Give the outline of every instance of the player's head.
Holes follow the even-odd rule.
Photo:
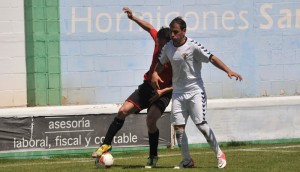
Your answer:
[[[169,26],[170,26],[171,34],[171,38],[175,46],[177,45],[181,45],[185,40],[186,27],[186,23],[181,17],[178,17],[174,18],[171,22]]]
[[[170,28],[168,27],[163,27],[158,31],[157,36],[157,40],[159,48],[160,51],[164,45],[169,41],[170,41],[171,37],[170,39]]]

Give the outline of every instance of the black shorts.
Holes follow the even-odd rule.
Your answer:
[[[155,104],[161,111],[163,113],[168,105],[170,101],[172,96],[172,92],[167,92],[169,93],[164,94],[155,101],[152,104],[150,101],[151,98],[156,95],[156,93],[152,86],[146,81],[144,81],[144,83],[138,86],[138,89],[137,89],[128,97],[126,101],[133,103],[135,107],[137,107],[139,110],[135,113],[137,113],[142,110],[147,108],[148,109],[151,105]]]

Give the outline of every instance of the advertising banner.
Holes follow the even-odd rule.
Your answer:
[[[87,115],[47,116],[42,116],[19,118],[2,118],[0,121],[0,151],[19,150],[55,149],[74,148],[87,148],[98,147],[104,140],[106,132],[108,129],[116,114],[91,114]],[[112,144],[115,147],[120,147],[143,146],[148,145],[148,133],[146,123],[146,114],[135,114],[127,117],[122,129],[117,134],[114,138]],[[171,145],[171,126],[169,118],[170,113],[164,113],[158,123],[158,125],[160,132],[159,145]]]

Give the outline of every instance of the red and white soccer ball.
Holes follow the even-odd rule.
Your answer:
[[[100,164],[107,168],[111,167],[113,165],[114,159],[112,155],[108,152],[106,152],[102,154],[99,160]]]

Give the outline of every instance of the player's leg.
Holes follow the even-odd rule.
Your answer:
[[[145,167],[146,168],[151,168],[155,167],[158,160],[158,152],[157,154],[159,135],[159,129],[158,129],[156,124],[157,120],[161,117],[162,113],[160,109],[155,105],[152,105],[149,109],[146,121],[148,129],[149,147],[149,155],[147,163]]]
[[[149,136],[149,141],[153,141],[152,140],[155,142],[150,142],[150,155],[154,155],[157,156],[157,149],[159,134],[159,130],[157,127],[157,122],[165,110],[169,103],[172,95],[172,92],[162,95],[162,96],[152,104],[150,106],[148,109],[147,119],[146,119]],[[151,151],[151,145],[153,145],[153,151]]]
[[[103,142],[103,144],[111,145],[113,138],[122,127],[124,123],[125,119],[128,115],[133,113],[139,110],[135,107],[131,102],[125,101],[123,105],[120,108],[117,115],[114,120],[111,124],[106,134],[105,138]]]
[[[196,125],[198,129],[199,129],[206,139],[209,144],[211,149],[212,149],[216,156],[218,161],[218,168],[224,168],[226,165],[227,164],[225,155],[220,148],[217,141],[213,131],[209,126],[206,121]]]
[[[194,167],[194,162],[190,155],[190,153],[188,145],[188,139],[185,130],[185,125],[175,125],[174,127],[176,136],[176,140],[181,152],[183,159],[178,165],[173,168],[177,169],[186,168],[190,168]]]
[[[118,112],[118,114],[114,119],[110,125],[106,133],[105,138],[103,142],[99,148],[94,152],[92,153],[92,157],[96,158],[101,156],[104,152],[110,151],[112,147],[111,144],[113,138],[122,127],[124,123],[125,119],[128,115],[137,111],[138,109],[130,102],[126,101],[121,107]]]
[[[150,168],[155,167],[158,159],[158,146],[159,134],[159,130],[157,127],[157,122],[165,110],[169,103],[171,98],[172,93],[168,93],[164,95],[163,95],[157,100],[152,104],[150,106],[148,109],[148,112],[146,121],[148,130],[149,146],[150,147],[149,152],[149,156],[147,164],[145,167],[146,168]]]
[[[127,99],[124,103],[119,110],[117,115],[112,122],[109,127],[104,140],[102,144],[92,155],[93,158],[98,157],[102,155],[102,153],[111,150],[111,143],[113,139],[113,138],[122,127],[124,123],[126,117],[130,114],[135,113],[145,108],[145,103],[146,98],[151,97],[146,94],[150,94],[147,88],[150,87],[144,83],[140,85],[139,85],[138,89],[133,92]]]
[[[92,157],[97,157],[101,156],[102,153],[107,151],[111,149],[111,143],[113,139],[113,138],[122,127],[124,123],[125,119],[129,114],[138,112],[143,109],[147,107],[148,100],[151,98],[153,88],[152,87],[148,82],[144,82],[143,84],[139,85],[137,89],[129,96],[125,102],[121,107],[118,112],[117,116],[111,124],[107,132],[104,140],[102,144],[92,155]]]
[[[171,120],[174,126],[175,132],[176,140],[181,152],[183,159],[179,164],[178,166],[175,166],[176,169],[181,168],[189,168],[194,167],[194,162],[190,155],[190,153],[188,145],[188,139],[185,132],[185,125],[187,121],[189,115],[187,114],[189,113],[187,107],[186,100],[185,102],[186,97],[184,95],[174,94],[173,93],[172,102],[172,113]]]
[[[149,134],[150,133],[155,133],[158,129],[156,123],[161,116],[163,112],[156,104],[152,104],[149,109],[147,115],[146,121]]]
[[[205,92],[201,92],[193,96],[193,102],[192,100],[190,104],[191,114],[191,118],[196,125],[200,132],[203,134],[211,148],[215,154],[218,160],[218,167],[223,169],[226,165],[226,160],[225,155],[221,150],[219,146],[213,131],[212,130],[205,119],[205,117],[207,110],[207,101]]]
[[[171,99],[172,93],[170,92],[168,93],[167,93],[158,98],[155,102],[152,103],[148,109],[147,120],[147,125],[148,131],[149,133],[153,133],[157,131],[158,129],[156,124],[158,120],[161,116],[169,104],[169,103]]]
[[[148,161],[145,167],[146,168],[151,168],[156,167],[156,164],[158,160],[158,156],[157,154],[159,135],[159,129],[158,129],[156,124],[158,120],[161,116],[167,106],[168,105],[163,106],[162,108],[155,104],[156,103],[152,104],[148,110],[148,113],[146,121],[148,129],[149,147],[149,156]]]
[[[147,117],[146,121],[148,130],[149,144],[150,148],[149,151],[149,157],[150,159],[156,157],[157,157],[157,151],[159,135],[159,130],[157,127],[156,123],[161,116],[162,114],[161,110],[157,107],[158,106],[154,104],[149,108]]]

